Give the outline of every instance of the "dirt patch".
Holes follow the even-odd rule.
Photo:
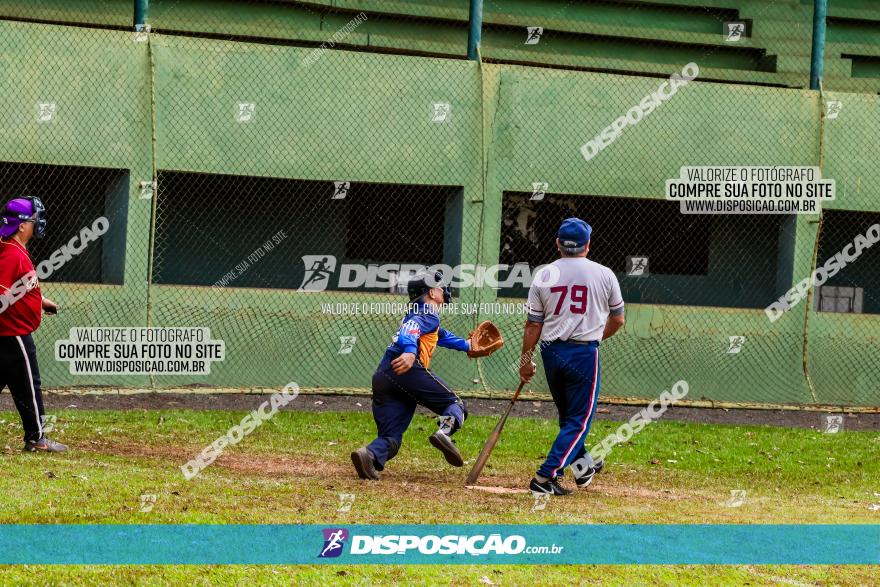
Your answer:
[[[274,457],[263,455],[226,454],[213,463],[221,467],[245,473],[252,473],[266,476],[321,477],[356,476],[351,466],[344,467],[334,462],[314,460],[302,457],[292,458]]]
[[[357,481],[356,476],[347,459],[342,462],[337,458],[325,460],[309,455],[280,455],[233,452],[223,454],[210,466],[252,477],[274,477],[298,480],[317,477]],[[465,486],[474,502],[501,499],[505,496],[530,493],[523,485],[528,479],[528,475],[497,474],[484,479],[481,485],[464,486],[464,472],[459,476],[444,475],[441,479],[437,475],[416,471],[386,471],[379,487],[390,493],[397,491],[415,492],[426,499],[439,499],[453,487],[456,491]],[[148,446],[126,440],[120,441],[94,440],[76,447],[76,451],[123,457],[153,459],[170,468],[177,469],[198,454],[202,447],[197,446],[165,444]],[[615,475],[603,471],[586,491],[576,490],[576,494],[587,493],[638,501],[643,500],[674,501],[692,499],[693,495],[670,490],[658,490],[631,486]],[[566,485],[574,490],[574,485],[569,477]]]
[[[599,479],[588,487],[588,491],[609,496],[642,499],[669,500],[685,500],[690,498],[690,496],[668,490],[664,490],[658,491],[644,488],[632,487],[625,487],[603,483]]]
[[[268,398],[262,394],[189,394],[167,393],[80,395],[51,393],[44,395],[47,409],[118,410],[220,410],[251,411]],[[758,425],[821,429],[823,413],[785,410],[717,409],[709,408],[671,407],[663,416],[662,420],[711,424]],[[370,396],[304,394],[283,410],[313,412],[369,412],[371,408]],[[554,419],[558,418],[555,406],[551,401],[528,401],[517,402],[513,411],[515,417]],[[880,414],[845,413],[844,430],[869,430],[880,431]],[[600,403],[596,416],[598,420],[625,421],[642,408],[638,406],[604,404]],[[487,416],[499,415],[507,408],[508,400],[467,399],[466,403],[471,414]],[[9,394],[0,394],[0,410],[11,411],[15,408]]]
[[[629,499],[674,501],[691,499],[695,496],[689,494],[670,490],[656,490],[639,487],[621,485],[624,481],[619,477],[603,472],[598,475],[586,490],[577,489],[577,493],[591,493],[614,497],[620,497]],[[468,490],[476,490],[488,493],[495,494],[528,493],[528,490],[520,488],[527,477],[496,477],[485,478],[486,485],[466,486]],[[569,476],[563,483],[567,488],[576,489],[572,480]]]
[[[344,467],[335,463],[313,459],[307,456],[286,457],[258,454],[244,454],[232,452],[224,454],[210,465],[242,472],[268,476],[286,476],[311,477],[352,474],[351,467]],[[115,456],[158,459],[170,462],[171,466],[177,468],[196,456],[204,447],[189,447],[170,445],[158,445],[148,446],[129,443],[110,443],[93,441],[75,448],[82,451]]]
[[[498,486],[483,486],[467,485],[467,489],[480,491],[497,494],[507,494],[528,493],[528,489],[516,489]]]
[[[200,448],[191,449],[186,447],[170,445],[145,445],[126,443],[99,441],[94,440],[75,447],[77,451],[97,453],[112,456],[169,459],[185,462],[200,450]]]

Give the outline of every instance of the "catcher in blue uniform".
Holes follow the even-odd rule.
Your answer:
[[[438,430],[429,437],[429,442],[442,453],[448,463],[460,468],[465,462],[451,436],[462,427],[468,413],[465,404],[446,383],[430,370],[431,357],[437,346],[468,352],[471,357],[487,356],[502,346],[503,341],[497,328],[490,322],[484,322],[465,340],[440,327],[439,311],[442,304],[450,303],[451,295],[449,288],[441,285],[443,276],[438,272],[433,277],[428,274],[419,275],[408,284],[410,306],[372,378],[372,411],[377,429],[377,437],[370,444],[351,453],[351,458],[360,479],[379,480],[379,473],[400,449],[403,434],[411,422],[417,405],[423,405],[440,416]]]

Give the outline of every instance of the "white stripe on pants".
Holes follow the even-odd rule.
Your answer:
[[[16,336],[16,339],[22,352],[26,367],[28,379],[31,391],[32,399],[37,426],[37,427],[41,439],[43,435],[42,422],[36,398],[36,393],[33,381],[33,373],[28,355],[22,340],[20,336]]]

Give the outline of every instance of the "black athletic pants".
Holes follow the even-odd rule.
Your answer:
[[[0,392],[8,386],[23,424],[25,442],[32,440],[39,440],[43,434],[42,419],[44,412],[41,390],[41,382],[37,363],[36,348],[31,334],[23,336],[0,336]]]

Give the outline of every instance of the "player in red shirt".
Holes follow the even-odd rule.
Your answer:
[[[48,314],[55,314],[59,306],[42,295],[34,266],[26,247],[31,238],[44,236],[46,226],[45,209],[39,198],[17,198],[8,202],[0,215],[0,391],[9,386],[24,429],[25,452],[65,452],[67,447],[46,437],[43,428],[45,418],[36,350],[32,334],[40,326],[43,310]]]

